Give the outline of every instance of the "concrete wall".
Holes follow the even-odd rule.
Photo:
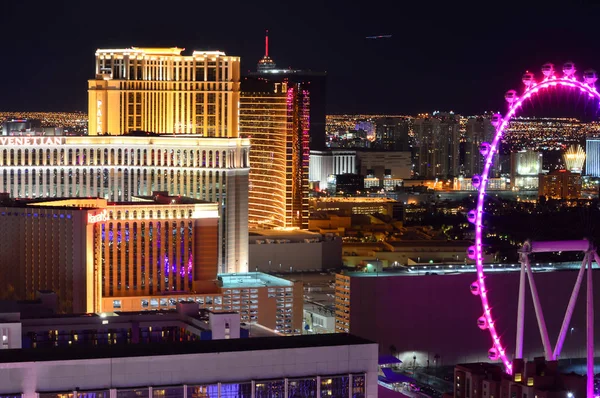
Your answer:
[[[132,387],[161,386],[223,382],[237,382],[280,378],[367,372],[367,398],[377,398],[377,344],[362,345],[327,347],[316,347],[274,350],[229,352],[219,353],[97,359],[9,363],[0,363],[0,394],[24,392],[23,398],[37,398],[36,391],[54,391],[91,390]]]
[[[22,326],[20,322],[16,321],[17,322],[4,322],[0,323],[0,349],[17,349],[22,348],[22,341],[21,337],[22,331]]]
[[[492,344],[489,332],[480,330],[475,322],[482,313],[480,298],[470,293],[469,286],[476,278],[475,274],[451,275],[366,277],[352,277],[351,284],[350,333],[378,342],[382,353],[388,353],[391,345],[396,347],[404,364],[412,364],[415,355],[417,366],[426,366],[429,358],[430,366],[434,366],[434,355],[439,354],[442,365],[484,361],[488,361],[487,353]],[[519,272],[487,274],[486,282],[497,329],[512,358],[515,349],[516,319]],[[534,274],[547,325],[552,347],[554,347],[578,271],[557,271]],[[585,357],[585,281],[580,292],[571,323],[573,333],[567,335],[561,358],[576,357]],[[543,356],[543,350],[529,289],[526,294],[526,313],[524,351],[525,357]],[[596,357],[600,352],[600,333],[595,334]],[[600,294],[595,294],[595,308],[600,308]],[[595,328],[600,328],[600,316],[595,316]],[[593,272],[597,279],[600,275],[600,270]]]
[[[234,339],[240,337],[240,317],[239,313],[211,313],[209,315],[210,328],[212,332],[212,340],[221,339]]]
[[[290,267],[292,267],[292,271],[304,271],[316,269],[317,270],[335,268],[341,266],[342,243],[340,237],[333,240],[313,243],[306,243],[258,244],[249,244],[249,271],[256,271],[257,267],[259,272],[267,272],[271,271],[276,272],[290,272]]]

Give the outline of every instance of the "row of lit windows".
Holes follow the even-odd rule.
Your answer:
[[[223,136],[229,136],[228,128],[229,122],[227,115],[230,98],[220,92],[199,93],[193,92],[155,92],[139,93],[127,92],[129,93],[121,93],[120,124],[123,131],[143,130],[148,131],[166,131],[180,134],[193,133],[208,137]]]
[[[318,390],[320,390],[320,397],[341,397],[364,398],[366,393],[366,376],[363,372],[359,374],[323,376],[318,377],[279,379],[259,381],[251,381],[239,383],[221,383],[194,385],[184,385],[164,387],[126,388],[116,389],[114,397],[119,398],[216,398],[261,398],[284,397],[287,389],[289,397],[317,397]],[[38,398],[111,398],[110,390],[104,389],[85,391],[69,391],[49,393],[38,393]],[[22,394],[12,394],[10,395],[0,395],[0,398],[22,398]]]
[[[162,298],[141,298],[140,303],[142,308],[147,308],[170,307],[176,306],[178,302],[197,302],[200,306],[211,305],[223,305],[222,296],[194,296],[196,297]],[[122,299],[115,299],[113,302],[113,309],[118,310],[122,309]]]
[[[171,92],[175,90],[180,91],[190,91],[195,93],[199,91],[209,92],[210,91],[232,92],[233,88],[233,82],[192,82],[156,81],[122,81],[119,85],[119,89],[126,91],[166,91]]]
[[[108,148],[100,149],[74,148],[64,149],[3,149],[0,158],[2,166],[81,166],[90,165],[133,166],[157,166],[225,168],[233,164],[234,151],[229,150],[229,159],[225,150],[214,150],[162,149],[138,149]]]
[[[113,79],[141,80],[158,81],[207,81],[211,82],[220,81],[232,81],[233,77],[232,62],[228,60],[219,58],[214,60],[200,59],[191,59],[188,61],[176,61],[171,58],[156,60],[129,58],[113,58],[103,57],[97,59],[97,67],[100,73],[107,74],[111,74]]]
[[[166,291],[184,291],[192,289],[193,271],[193,222],[165,222],[117,223],[110,222],[100,226],[101,240],[101,261],[103,273],[103,296],[114,296],[116,291],[146,291],[150,294]]]
[[[150,195],[155,191],[167,191],[171,194],[187,196],[209,201],[214,201],[225,198],[226,184],[226,172],[174,170],[135,169],[131,170],[125,169],[94,168],[88,169],[69,169],[51,170],[47,168],[30,170],[26,169],[8,170],[0,168],[0,186],[3,192],[7,192],[13,197],[77,197],[98,196],[115,201],[128,201],[133,196]]]

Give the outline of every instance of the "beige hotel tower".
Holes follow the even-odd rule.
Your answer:
[[[89,171],[82,171],[99,191],[92,190],[91,194],[112,201],[126,201],[134,195],[148,195],[158,190],[219,204],[219,238],[220,245],[219,272],[246,272],[248,262],[248,204],[249,140],[239,138],[240,58],[217,51],[194,51],[189,55],[182,55],[183,48],[132,48],[122,49],[100,49],[96,51],[95,78],[88,81],[89,111],[88,137],[82,137],[83,145],[72,150],[93,151],[74,158],[74,163],[102,168],[91,176]],[[64,146],[55,148],[61,153],[55,162],[60,174],[62,162],[69,163]],[[57,197],[61,195],[44,192],[43,196]],[[66,196],[80,196],[79,191]],[[53,192],[62,192],[59,186]]]
[[[95,79],[88,82],[89,94],[89,135],[99,135],[107,133],[116,135],[133,131],[173,134],[197,134],[204,137],[238,137],[238,113],[240,70],[240,58],[226,55],[218,51],[195,51],[189,56],[181,56],[182,48],[133,48],[126,49],[100,49],[96,51]]]

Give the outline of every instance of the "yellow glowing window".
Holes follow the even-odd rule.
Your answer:
[[[516,372],[514,381],[517,382],[521,382],[522,380],[522,375],[521,373],[517,373]]]
[[[528,377],[527,382],[527,386],[532,386],[534,385],[534,381],[533,377]]]

